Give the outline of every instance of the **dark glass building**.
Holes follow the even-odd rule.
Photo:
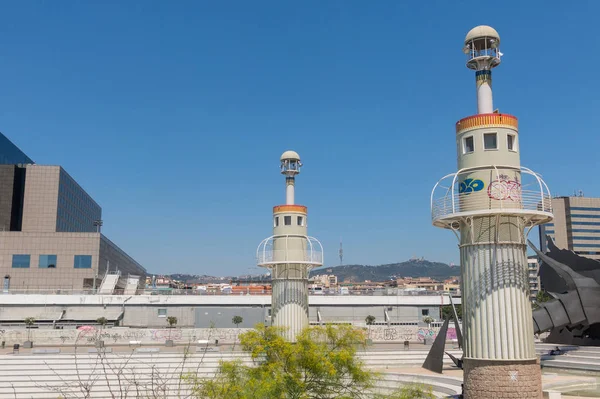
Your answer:
[[[30,158],[23,152],[5,136],[0,132],[0,164],[6,165],[27,164],[32,164],[35,162]]]

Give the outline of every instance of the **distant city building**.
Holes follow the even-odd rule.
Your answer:
[[[594,259],[600,260],[600,198],[586,197],[582,196],[560,197],[551,199],[555,217],[554,221],[540,226],[540,242],[542,247],[542,251],[546,253],[546,235],[550,236],[553,240],[558,248],[570,250],[580,255]]]
[[[36,165],[4,136],[0,134],[0,272],[4,277],[4,290],[75,289],[92,289],[99,288],[107,271],[114,275],[103,293],[112,293],[116,289],[125,289],[129,284],[135,293],[137,280],[127,278],[133,276],[145,278],[146,272],[144,268],[101,233],[102,219],[102,209],[62,167]]]
[[[396,280],[398,289],[421,289],[429,291],[444,291],[444,284],[429,277],[421,277],[417,278],[407,277],[405,278],[400,278]]]
[[[318,286],[328,288],[337,286],[338,282],[337,276],[324,274],[325,275],[316,275],[312,277],[309,279],[309,283],[313,285],[314,286]]]
[[[449,279],[444,280],[443,289],[444,291],[449,293],[452,295],[459,295],[461,294],[461,290],[460,279],[457,277],[453,277]]]
[[[539,259],[535,256],[528,256],[528,279],[530,291],[530,298],[532,301],[536,300],[537,295],[541,288],[540,286],[539,267]]]

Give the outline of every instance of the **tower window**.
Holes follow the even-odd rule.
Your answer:
[[[275,217],[274,220],[274,226],[277,227],[279,226],[279,217]]]
[[[303,226],[304,224],[304,218],[302,216],[298,216],[297,219],[297,223],[299,226]]]
[[[497,134],[495,133],[487,133],[485,134],[484,135],[484,149],[487,150],[494,150],[498,148],[497,145]]]
[[[469,136],[469,137],[464,138],[464,145],[463,152],[464,154],[471,153],[474,151],[474,140],[473,136]]]
[[[289,225],[293,224],[291,222],[291,216],[284,216],[284,223],[285,225]]]
[[[516,151],[515,146],[515,136],[510,134],[507,137],[507,144],[508,150],[512,151]]]

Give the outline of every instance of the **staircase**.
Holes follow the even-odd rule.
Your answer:
[[[120,270],[115,272],[107,272],[104,277],[100,286],[97,293],[103,295],[112,295],[119,280],[120,276]]]
[[[125,296],[126,295],[135,295],[137,291],[139,284],[140,276],[133,275],[129,275],[127,279],[126,284],[124,291]]]
[[[0,353],[0,398],[30,399],[63,397],[108,399],[118,397],[151,397],[165,399],[174,399],[191,396],[192,392],[191,387],[182,377],[189,373],[208,378],[213,377],[218,369],[220,362],[237,359],[244,365],[252,366],[253,362],[249,356],[241,352],[190,352],[184,357],[181,352],[162,352],[162,347],[143,347],[133,351],[126,347],[110,348],[111,352],[104,355],[98,355],[95,348],[80,347],[77,353],[59,353],[70,349],[62,348],[53,348],[44,352],[14,355]],[[419,367],[415,368],[415,373],[407,374],[386,370],[379,367],[366,366],[383,373],[376,389],[380,393],[390,393],[403,384],[424,383],[431,386],[435,398],[445,398],[460,391],[461,379],[442,375],[421,375]],[[395,361],[399,357],[420,357],[415,363],[422,363],[426,354],[425,350],[417,354],[390,351],[386,353],[377,353],[373,356],[380,359],[373,363],[405,365],[400,361]],[[359,355],[363,360],[371,357],[370,352],[364,352]]]

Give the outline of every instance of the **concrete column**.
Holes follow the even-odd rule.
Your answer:
[[[466,219],[461,226],[461,254],[463,294],[464,363],[465,397],[469,399],[512,398],[518,392],[520,398],[541,398],[540,366],[537,361],[533,339],[533,326],[531,306],[529,299],[527,261],[523,219],[519,216],[491,215]]]
[[[290,341],[294,342],[297,336],[308,324],[308,273],[309,265],[305,264],[308,243],[306,238],[307,232],[307,208],[299,205],[286,205],[274,208],[274,217],[278,219],[273,230],[273,249],[274,253],[273,260],[277,263],[271,267],[272,287],[272,312],[271,317],[272,325],[286,328],[285,337]],[[287,188],[292,187],[293,194],[293,185],[288,184]]]
[[[278,278],[272,280],[272,325],[285,328],[284,336],[290,341],[294,342],[298,334],[309,325],[308,304],[308,279],[296,279]],[[282,272],[287,273],[286,267]]]
[[[286,204],[289,205],[294,205],[295,201],[295,181],[294,177],[287,177],[286,180]]]
[[[478,109],[478,114],[482,114],[493,113],[493,104],[492,85],[492,81],[491,70],[481,70],[476,72],[477,101]]]

